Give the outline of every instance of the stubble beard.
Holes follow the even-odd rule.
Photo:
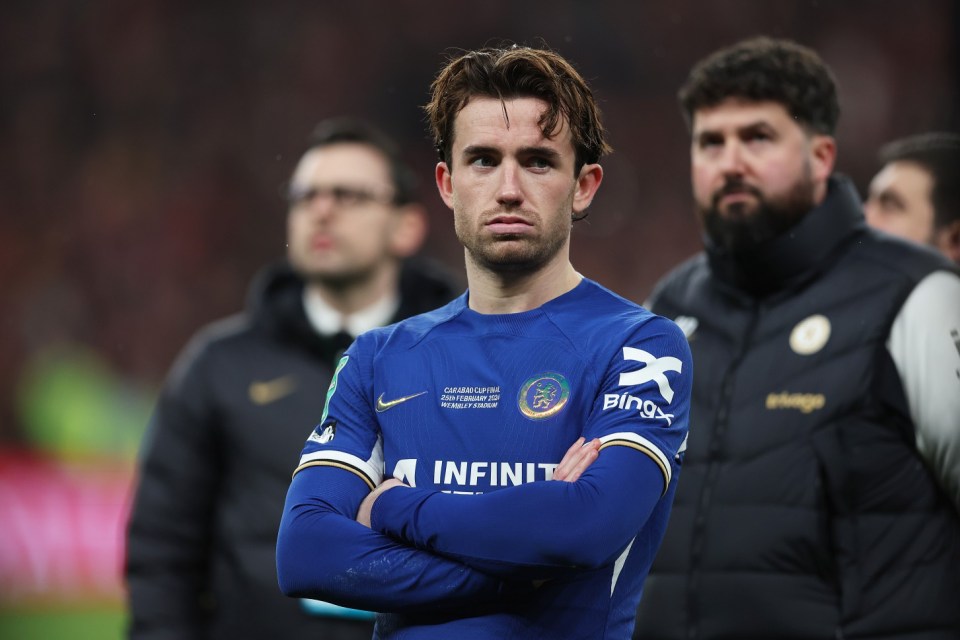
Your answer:
[[[359,287],[371,281],[376,277],[378,265],[359,265],[319,266],[315,264],[311,264],[309,258],[297,259],[290,257],[290,263],[294,270],[310,285],[315,285],[333,292],[345,291]]]
[[[788,193],[776,199],[769,198],[759,190],[736,179],[727,181],[721,189],[713,195],[710,206],[705,208],[696,203],[697,213],[708,236],[715,245],[731,253],[736,253],[767,242],[779,236],[798,223],[815,205],[815,187],[808,164],[803,175]],[[748,192],[756,199],[756,203],[738,202],[729,206],[722,212],[718,204],[721,197],[732,192]]]
[[[527,273],[535,271],[547,264],[560,252],[569,237],[572,221],[571,214],[554,216],[557,222],[548,227],[541,227],[544,233],[534,236],[527,234],[488,236],[482,236],[482,229],[472,233],[469,229],[469,221],[456,219],[455,226],[456,235],[465,248],[469,260],[484,269],[492,272],[511,273]],[[525,217],[541,222],[539,217],[524,213]]]

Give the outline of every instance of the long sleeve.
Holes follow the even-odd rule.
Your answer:
[[[469,565],[508,578],[545,578],[553,572],[579,568],[593,568],[612,562],[642,527],[664,491],[663,476],[660,467],[644,454],[625,447],[608,447],[577,482],[537,482],[477,496],[452,495],[430,490],[398,487],[382,494],[374,505],[372,522],[374,529],[403,540],[414,546],[455,558]]]
[[[692,367],[690,351],[683,333],[674,324],[659,318],[624,338],[625,342],[602,367],[600,390],[581,432],[587,439],[598,437],[603,445],[598,459],[577,482],[536,482],[479,495],[452,495],[423,488],[395,488],[380,495],[372,510],[372,528],[422,548],[446,555],[504,577],[541,577],[544,569],[594,568],[613,562],[642,528],[676,477],[688,428]]]
[[[465,610],[514,596],[523,591],[526,585],[508,583],[470,568],[463,564],[396,541],[355,522],[351,514],[355,514],[369,487],[355,475],[342,469],[322,466],[300,470],[292,481],[280,527],[277,549],[277,566],[281,590],[287,595],[318,598],[345,606],[384,612],[403,612],[430,611],[451,608]]]
[[[960,277],[953,273],[938,270],[920,282],[905,302],[893,324],[887,346],[899,373],[916,433],[918,450],[934,472],[945,492],[960,512]]]
[[[587,283],[569,297],[528,313],[488,317],[466,309],[465,299],[433,314],[360,336],[338,364],[318,426],[307,440],[289,492],[278,543],[278,571],[283,592],[386,613],[449,612],[449,621],[484,620],[495,629],[549,628],[556,638],[574,609],[598,612],[629,619],[648,567],[665,528],[688,428],[691,366],[688,343],[676,326]],[[601,440],[603,450],[593,465],[575,484],[550,480],[567,447],[580,435]],[[387,490],[374,505],[372,530],[354,522],[360,504],[388,473],[414,487]],[[603,326],[583,331],[584,298],[600,303]],[[435,624],[393,620],[399,624]]]
[[[149,427],[143,449],[128,532],[125,571],[131,615],[130,638],[137,640],[188,639],[201,637],[204,604],[209,586],[207,561],[218,475],[216,448],[213,438],[213,413],[209,405],[204,381],[202,360],[189,347],[175,366],[162,393]]]
[[[319,425],[308,439],[287,495],[277,541],[277,570],[281,590],[287,595],[316,598],[344,606],[381,612],[410,612],[455,608],[465,611],[512,595],[525,586],[508,584],[453,560],[398,542],[354,521],[363,498],[382,481],[383,456],[382,439],[363,386],[372,378],[366,369],[370,363],[356,343],[341,360],[334,375]]]

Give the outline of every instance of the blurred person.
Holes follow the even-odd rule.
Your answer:
[[[932,132],[903,138],[889,143],[881,149],[880,160],[883,166],[870,183],[869,192],[864,208],[867,222],[873,227],[915,242],[932,246],[954,262],[960,264],[960,134]]]
[[[313,638],[328,640],[370,638],[373,622],[350,618],[369,614],[288,599],[279,592],[275,563],[276,535],[292,466],[320,410],[338,358],[356,334],[443,305],[459,292],[450,278],[427,262],[412,257],[422,245],[427,228],[424,208],[414,200],[414,179],[393,141],[365,121],[338,118],[319,124],[289,181],[287,224],[288,260],[267,267],[254,279],[246,312],[206,327],[193,338],[171,371],[145,439],[129,530],[125,573],[131,614],[130,639]]]
[[[756,37],[717,51],[694,66],[679,96],[691,134],[692,186],[697,216],[704,231],[705,251],[677,267],[657,285],[649,301],[654,312],[675,320],[688,333],[695,369],[689,445],[673,514],[638,610],[636,638],[957,638],[960,631],[960,274],[936,253],[875,231],[865,224],[859,196],[849,180],[833,172],[838,147],[833,136],[840,111],[832,72],[814,51],[790,41]]]
[[[440,158],[435,175],[441,197],[452,211],[456,233],[464,248],[468,292],[441,309],[359,337],[341,359],[319,424],[306,444],[289,491],[278,541],[278,571],[283,592],[379,611],[375,638],[629,639],[642,584],[667,522],[685,438],[691,374],[688,347],[680,328],[578,274],[569,259],[571,224],[584,216],[602,181],[601,156],[609,149],[592,92],[572,65],[553,51],[514,46],[470,51],[449,60],[434,81],[427,113]]]

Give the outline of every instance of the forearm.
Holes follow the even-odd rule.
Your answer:
[[[326,493],[341,493],[330,483],[361,482],[346,472],[333,469],[307,469],[296,475],[290,487],[278,538],[277,565],[280,588],[286,595],[317,598],[344,606],[382,612],[411,612],[426,610],[468,608],[510,597],[514,590],[523,590],[524,585],[507,583],[458,562],[396,541],[355,522],[347,512],[356,510],[356,505],[342,497],[331,502],[318,498],[312,487],[323,486]]]
[[[505,578],[542,578],[577,567],[597,567],[612,561],[637,532],[652,511],[664,490],[664,478],[660,468],[643,454],[620,447],[610,447],[577,482],[539,482],[500,490],[478,496],[451,495],[422,489],[398,488],[385,492],[375,503],[372,513],[372,528],[411,544],[461,561],[468,565]]]

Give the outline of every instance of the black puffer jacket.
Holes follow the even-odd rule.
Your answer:
[[[737,260],[714,251],[695,257],[665,278],[652,297],[652,311],[675,320],[688,332],[695,369],[688,448],[669,527],[646,584],[638,613],[635,639],[839,638],[934,639],[960,638],[960,519],[919,454],[901,380],[886,346],[892,323],[915,285],[931,272],[952,269],[935,254],[866,229],[855,190],[844,180],[832,179],[827,200],[782,237]]]
[[[126,573],[132,617],[129,637],[141,640],[241,639],[354,640],[371,638],[372,623],[307,616],[299,601],[280,594],[275,570],[275,542],[286,491],[305,440],[320,417],[335,358],[348,344],[316,334],[306,317],[302,303],[303,281],[283,264],[266,269],[254,280],[247,312],[216,323],[198,333],[178,359],[163,390],[144,443],[139,480],[129,526]],[[401,275],[401,306],[394,321],[436,308],[461,292],[446,274],[426,262],[409,262]]]

